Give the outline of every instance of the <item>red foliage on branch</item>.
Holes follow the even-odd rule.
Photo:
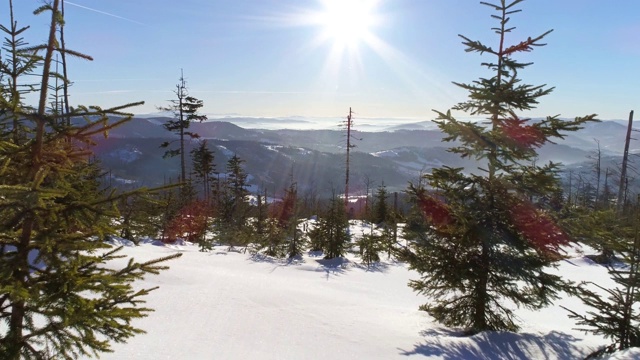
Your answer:
[[[274,201],[270,204],[268,209],[269,217],[276,220],[280,228],[286,228],[290,223],[293,217],[294,213],[294,209],[296,200],[295,195],[292,196],[286,195],[283,199],[279,201]]]
[[[529,125],[525,125],[525,121],[515,118],[508,119],[501,122],[501,128],[505,135],[519,145],[529,149],[543,145],[546,139],[544,133],[534,126]]]
[[[418,199],[418,203],[423,213],[429,222],[433,225],[437,227],[443,227],[452,224],[454,220],[447,205],[443,201],[431,196],[419,195]]]
[[[518,230],[538,251],[545,252],[557,253],[560,246],[569,244],[569,238],[555,222],[549,216],[538,209],[529,202],[520,202],[511,206],[510,213],[512,217],[512,221]]]
[[[173,219],[168,224],[164,232],[165,235],[163,241],[168,242],[172,242],[179,238],[180,238],[193,242],[197,242],[206,230],[207,225],[207,221],[210,215],[210,208],[206,202],[201,200],[196,200],[183,207]]]

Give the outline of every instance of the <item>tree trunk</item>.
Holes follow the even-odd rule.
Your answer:
[[[625,189],[628,160],[629,147],[630,145],[633,120],[634,111],[632,110],[630,113],[626,138],[622,165],[618,193],[617,204],[617,208],[618,212],[622,211],[624,207],[624,195]]]

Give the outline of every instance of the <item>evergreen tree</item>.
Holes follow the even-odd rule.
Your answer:
[[[228,160],[226,167],[226,175],[222,190],[220,197],[220,204],[218,210],[217,231],[219,239],[224,243],[228,244],[232,248],[239,245],[246,245],[252,232],[252,228],[248,222],[250,206],[248,196],[250,194],[248,190],[247,175],[243,167],[244,160],[235,155]]]
[[[142,306],[142,297],[154,289],[140,289],[133,286],[134,281],[165,268],[160,263],[179,254],[143,263],[130,260],[124,268],[115,270],[111,260],[121,257],[118,253],[123,247],[113,248],[101,240],[116,231],[112,224],[119,217],[114,204],[127,195],[101,189],[97,164],[89,161],[91,137],[109,131],[132,117],[123,110],[138,103],[107,109],[80,106],[62,114],[46,110],[50,79],[61,75],[52,73],[53,55],[62,51],[87,59],[86,55],[58,46],[57,32],[64,24],[60,11],[60,0],[54,0],[36,10],[36,14],[51,14],[47,43],[23,51],[12,45],[5,48],[2,71],[14,69],[16,63],[22,69],[17,76],[0,76],[0,128],[7,130],[0,133],[0,289],[0,320],[3,325],[0,331],[0,353],[3,359],[71,359],[84,355],[94,355],[111,350],[110,341],[123,342],[142,331],[131,324],[132,320],[146,316],[151,309]],[[36,68],[39,72],[40,85],[16,92],[16,86],[21,78],[35,75]],[[25,91],[32,91],[39,104],[34,108],[24,104]],[[66,118],[84,119],[83,125],[61,126]],[[8,42],[16,43],[18,33],[12,24]],[[123,117],[118,121],[110,123],[110,116]]]
[[[25,120],[20,117],[17,111],[19,107],[27,107],[23,102],[24,96],[40,85],[30,82],[23,83],[25,74],[34,74],[35,69],[43,60],[41,52],[29,46],[22,36],[29,26],[19,27],[18,22],[14,19],[13,6],[13,1],[9,0],[9,12],[11,24],[8,28],[0,24],[0,30],[6,34],[2,48],[6,56],[0,59],[0,90],[3,95],[0,99],[0,115],[2,119],[0,130],[3,136],[10,135],[15,144],[19,144],[27,140],[28,129],[25,125]]]
[[[198,114],[198,112],[203,105],[202,101],[188,94],[187,84],[182,73],[175,91],[176,99],[170,100],[171,105],[167,107],[161,107],[160,110],[165,111],[170,111],[174,113],[175,119],[167,121],[163,126],[168,130],[178,135],[179,148],[170,149],[165,152],[164,157],[180,156],[181,171],[180,182],[184,183],[187,179],[186,174],[185,145],[185,137],[193,138],[197,138],[198,135],[188,130],[192,122],[197,121],[201,122],[207,120],[207,116]],[[161,147],[166,148],[170,146],[172,142],[164,142]]]
[[[284,230],[275,218],[269,218],[265,223],[265,228],[262,234],[257,236],[258,242],[256,245],[256,252],[263,250],[266,255],[281,258],[286,255],[286,239],[287,235]]]
[[[356,245],[359,249],[359,254],[362,260],[365,265],[369,266],[376,262],[380,261],[380,257],[379,254],[382,249],[382,240],[381,235],[377,234],[364,234],[356,241]]]
[[[256,197],[256,207],[255,228],[256,234],[261,237],[265,233],[266,225],[269,216],[268,211],[268,206],[267,202],[266,189],[264,196],[259,194]]]
[[[121,221],[119,222],[120,237],[130,240],[136,243],[143,237],[148,237],[157,238],[161,233],[163,227],[159,222],[163,215],[162,210],[165,205],[161,202],[159,193],[150,193],[146,194],[136,194],[136,196],[132,196],[120,199],[117,206]]]
[[[430,226],[421,233],[410,236],[415,239],[402,253],[412,268],[421,274],[421,278],[410,282],[412,289],[429,297],[431,302],[420,307],[446,326],[467,327],[469,335],[486,330],[501,330],[514,331],[518,329],[512,310],[502,305],[508,301],[526,308],[537,309],[548,305],[566,285],[560,278],[545,271],[558,258],[557,249],[569,241],[547,210],[536,206],[531,200],[549,195],[558,188],[557,165],[552,163],[540,166],[535,163],[536,149],[555,137],[562,138],[562,132],[576,130],[594,115],[565,122],[553,116],[535,123],[521,117],[515,112],[533,109],[539,98],[550,93],[551,88],[523,84],[517,75],[531,64],[514,59],[519,53],[532,51],[550,31],[508,46],[504,37],[514,29],[508,26],[509,16],[520,11],[514,7],[522,2],[501,0],[497,4],[481,3],[496,11],[497,27],[492,28],[497,35],[498,48],[493,48],[461,35],[466,51],[492,55],[493,60],[482,64],[493,74],[469,84],[453,83],[469,92],[469,100],[456,105],[453,110],[468,112],[471,116],[486,116],[485,123],[457,120],[450,111],[438,112],[437,123],[446,136],[444,140],[458,143],[448,151],[483,162],[484,166],[476,173],[466,174],[460,169],[443,166],[434,170],[424,178],[433,191],[411,185],[409,191],[421,208]]]
[[[387,202],[388,193],[386,187],[383,182],[383,184],[377,188],[374,205],[373,214],[373,223],[376,224],[385,225],[388,221],[390,216],[390,212],[388,207]]]
[[[305,243],[302,232],[299,228],[300,221],[298,217],[298,213],[299,203],[297,195],[297,184],[292,180],[290,185],[285,191],[283,198],[281,202],[275,202],[272,206],[271,223],[276,225],[277,229],[272,226],[267,230],[267,235],[271,240],[276,239],[281,248],[279,251],[272,251],[272,256],[287,256],[291,258],[302,255],[305,247]]]
[[[302,233],[299,227],[300,223],[299,214],[299,204],[297,184],[292,179],[291,183],[284,196],[282,210],[279,217],[280,226],[284,229],[287,235],[287,254],[289,258],[301,256],[305,248],[305,241]]]
[[[561,222],[563,226],[571,236],[572,238],[579,239],[581,243],[587,244],[601,253],[590,258],[600,264],[611,265],[615,259],[614,254],[623,250],[624,239],[628,239],[633,238],[634,230],[633,225],[630,221],[628,215],[623,214],[619,214],[615,208],[600,209],[596,209],[580,206],[575,206],[564,211],[563,218]]]
[[[160,237],[162,241],[169,241],[168,231],[169,225],[177,215],[184,204],[180,196],[180,190],[175,188],[181,184],[174,184],[170,182],[169,185],[165,185],[165,190],[160,192],[158,196],[159,198],[157,208],[159,210],[160,214],[157,225],[160,230]]]
[[[315,228],[310,231],[309,235],[311,239],[312,246],[312,250],[323,250],[326,259],[331,259],[343,256],[348,248],[350,240],[349,228],[349,224],[346,212],[344,208],[344,202],[334,195],[330,201],[329,205],[323,217],[320,218]]]
[[[640,313],[637,306],[640,302],[640,221],[636,213],[633,233],[628,236],[615,236],[617,253],[623,256],[626,266],[607,264],[609,273],[617,285],[614,289],[605,288],[593,282],[583,282],[576,288],[575,293],[586,305],[593,309],[584,314],[580,314],[573,310],[563,307],[570,313],[570,317],[577,320],[578,324],[584,332],[589,332],[612,340],[611,344],[595,351],[588,358],[594,358],[605,353],[612,353],[618,350],[624,350],[631,347],[640,347]]]
[[[629,270],[620,270],[609,266],[609,273],[619,286],[613,289],[605,288],[592,282],[586,282],[579,285],[575,291],[584,303],[592,309],[585,314],[581,314],[565,307],[562,307],[570,313],[569,317],[573,318],[585,333],[591,333],[602,336],[607,339],[611,339],[612,343],[593,352],[588,358],[595,358],[603,354],[640,346],[640,314],[637,310],[637,305],[640,301],[638,293],[640,286],[640,276],[638,270],[639,263],[636,259]],[[602,292],[606,293],[607,298],[603,297]]]
[[[204,201],[208,203],[210,202],[210,195],[212,191],[211,186],[211,178],[215,171],[215,166],[214,161],[215,157],[213,152],[208,148],[206,140],[200,141],[198,146],[191,151],[192,159],[192,171],[197,181],[202,184]]]

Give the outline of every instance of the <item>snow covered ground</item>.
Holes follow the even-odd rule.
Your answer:
[[[580,359],[607,341],[599,337],[573,330],[574,324],[560,305],[580,310],[584,308],[578,299],[562,298],[553,306],[537,312],[518,310],[523,330],[519,334],[495,332],[482,333],[472,337],[460,337],[458,331],[440,326],[417,307],[428,299],[414,293],[406,284],[418,276],[403,264],[387,260],[372,268],[361,265],[358,257],[350,256],[343,260],[325,260],[311,253],[295,261],[279,260],[242,253],[227,251],[225,246],[208,253],[198,252],[198,246],[189,244],[161,246],[148,241],[140,246],[127,245],[124,252],[140,262],[182,251],[182,257],[169,263],[170,269],[156,276],[149,276],[140,286],[146,287],[161,286],[147,298],[147,305],[157,311],[134,324],[148,331],[124,344],[115,344],[114,353],[101,355],[103,359],[423,359]],[[594,264],[576,251],[571,259],[560,262],[558,271],[574,281],[589,280],[611,286],[605,267]],[[640,359],[640,351],[634,350],[616,355],[610,359]],[[354,228],[352,234],[360,234],[362,229]]]

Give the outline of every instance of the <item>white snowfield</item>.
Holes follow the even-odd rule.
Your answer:
[[[146,318],[135,322],[136,326],[146,329],[147,333],[130,339],[127,344],[114,344],[115,352],[101,355],[101,359],[173,359],[332,359],[492,359],[580,359],[608,341],[574,330],[574,323],[559,305],[582,311],[586,310],[578,298],[562,298],[552,306],[539,311],[517,310],[522,326],[521,333],[487,332],[471,337],[459,337],[459,329],[446,328],[434,322],[428,314],[417,309],[428,299],[413,292],[406,284],[419,276],[404,265],[390,260],[370,268],[360,264],[360,258],[350,255],[344,260],[325,260],[310,253],[292,262],[227,251],[226,247],[216,247],[213,252],[203,253],[193,244],[163,246],[148,242],[138,246],[127,245],[124,252],[139,261],[145,261],[179,251],[184,253],[182,257],[169,263],[170,269],[139,284],[143,287],[161,286],[148,297],[146,305],[157,310]],[[562,261],[556,271],[575,281],[590,280],[608,286],[613,284],[604,267],[596,265],[576,251],[569,260]],[[608,359],[640,359],[640,349],[634,349],[614,355]],[[351,234],[360,234],[362,230],[353,228]]]

